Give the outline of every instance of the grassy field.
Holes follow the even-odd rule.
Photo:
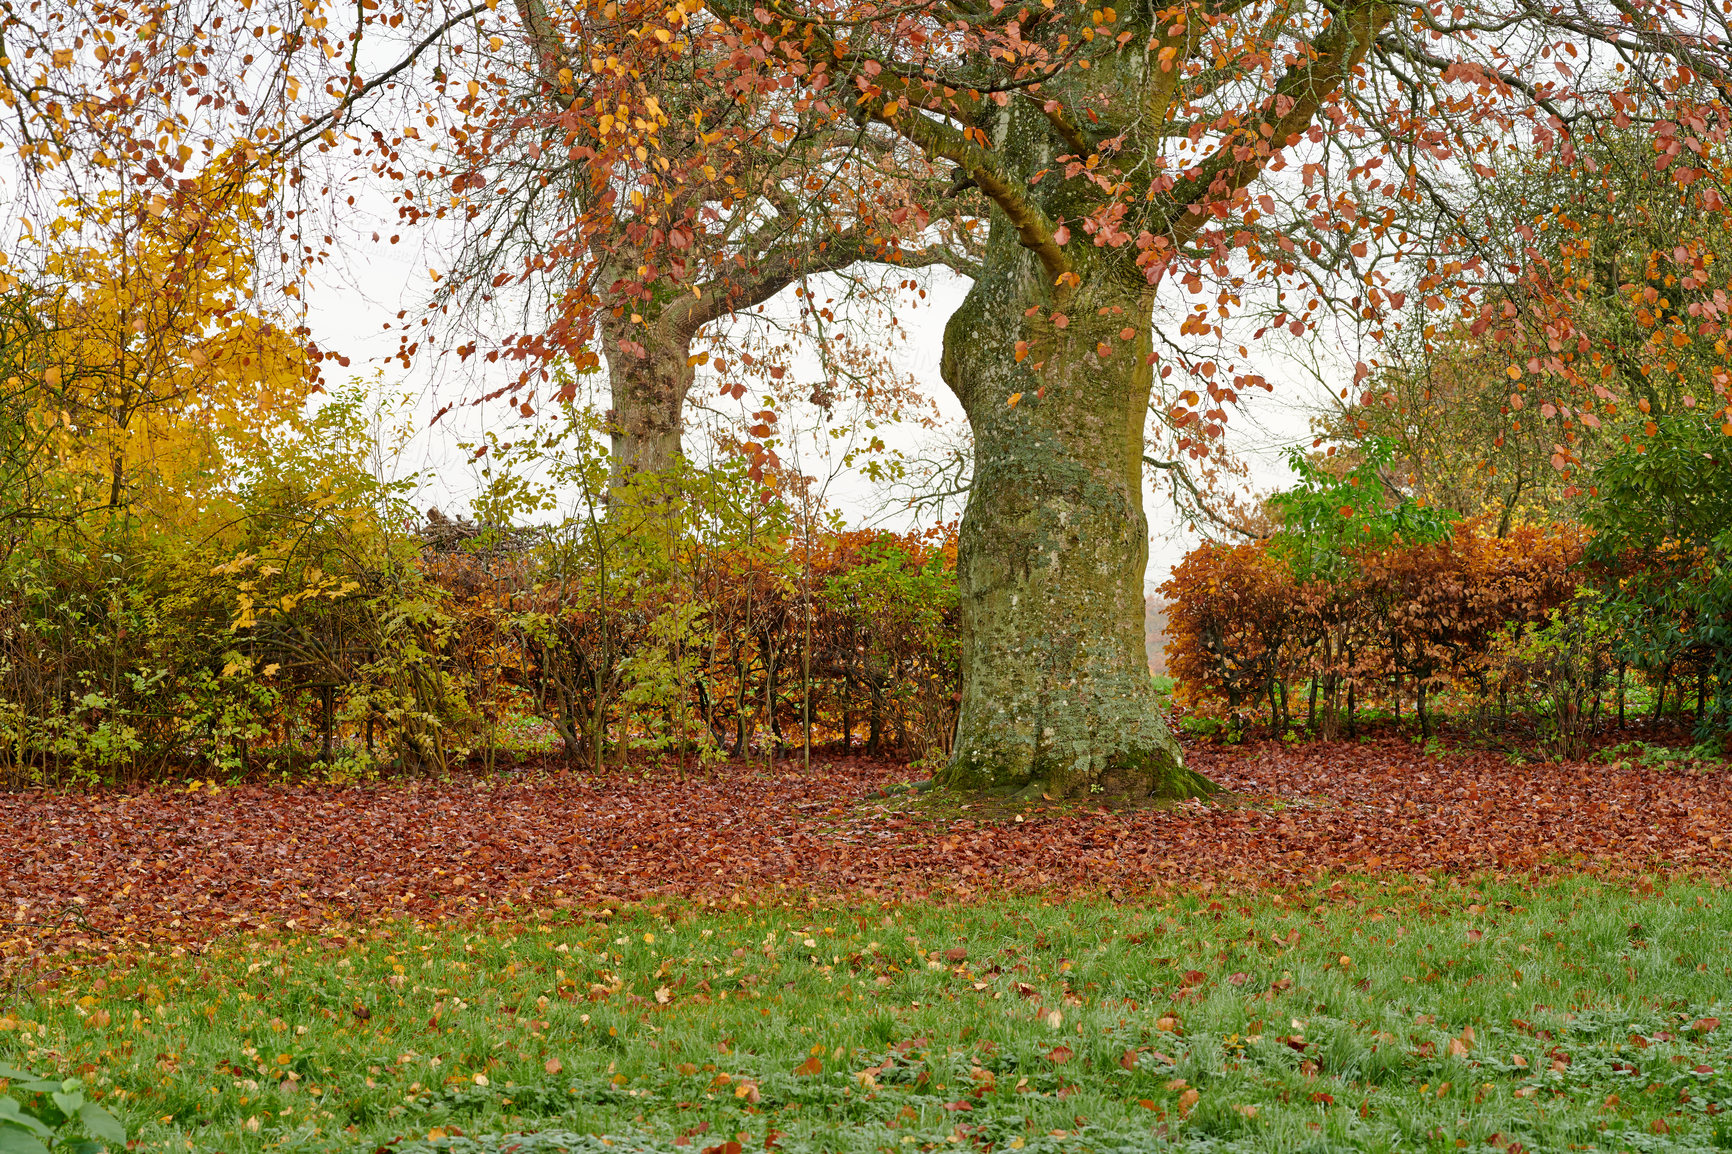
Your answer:
[[[673,906],[580,917],[558,912],[462,929],[388,925],[347,938],[229,938],[195,957],[141,959],[18,993],[0,1010],[0,1061],[58,1077],[78,1075],[133,1129],[136,1149],[169,1151],[372,1150],[796,1151],[1059,1150],[1694,1150],[1732,1147],[1732,1014],[1719,1024],[1732,964],[1732,916],[1723,890],[1676,884],[1648,894],[1585,880],[1533,888],[1419,879],[1286,895],[1137,907],[1079,902],[719,911]]]

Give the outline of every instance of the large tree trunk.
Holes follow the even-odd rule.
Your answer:
[[[610,493],[618,493],[622,485],[646,474],[665,475],[680,457],[683,405],[695,374],[689,360],[693,334],[685,325],[664,315],[652,316],[648,325],[626,323],[628,318],[608,318],[603,325],[606,341],[611,402],[607,425],[611,440]]]
[[[974,479],[961,527],[957,570],[961,613],[963,686],[956,746],[942,780],[960,788],[1038,790],[1048,794],[1193,795],[1209,791],[1207,780],[1183,768],[1181,752],[1157,706],[1145,650],[1143,588],[1149,541],[1142,503],[1143,433],[1152,380],[1146,364],[1153,293],[1135,272],[1110,266],[1091,270],[1063,304],[1067,325],[1059,329],[1046,314],[1056,306],[1050,279],[998,212],[981,277],[946,329],[943,373],[967,411],[975,440]],[[1016,359],[1020,339],[1030,346],[1023,364]]]

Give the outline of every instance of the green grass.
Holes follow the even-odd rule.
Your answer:
[[[503,1134],[538,1132],[513,1149],[611,1151],[776,1147],[786,1151],[1327,1150],[1688,1150],[1732,1147],[1732,1113],[1732,1024],[1705,1031],[1728,984],[1732,914],[1722,890],[1678,884],[1646,897],[1588,880],[1535,887],[1357,883],[1310,895],[1130,906],[1084,901],[719,912],[676,906],[593,919],[558,914],[466,929],[392,925],[343,942],[309,936],[222,941],[200,956],[137,959],[10,1002],[0,1018],[0,1061],[86,1078],[147,1149],[170,1151],[361,1150],[499,1151]]]

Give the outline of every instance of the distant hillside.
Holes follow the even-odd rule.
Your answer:
[[[1151,672],[1164,675],[1166,669],[1164,651],[1166,639],[1167,602],[1158,596],[1150,595],[1145,598],[1145,638],[1146,650]]]

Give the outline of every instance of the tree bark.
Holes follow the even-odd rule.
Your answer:
[[[942,780],[958,788],[1036,790],[1058,797],[1077,792],[1135,796],[1202,794],[1212,787],[1184,766],[1181,753],[1158,707],[1145,653],[1143,580],[1148,556],[1148,527],[1142,506],[1142,449],[1152,375],[1147,365],[1153,292],[1134,272],[1108,265],[1088,271],[1074,291],[1055,302],[1052,280],[1003,214],[996,212],[981,275],[945,330],[943,375],[964,405],[975,439],[974,479],[960,530],[957,571],[961,623],[963,688],[955,750]],[[1046,313],[1063,304],[1067,322],[1060,328]],[[1017,341],[1033,350],[1019,365]]]
[[[646,475],[665,475],[680,457],[684,403],[694,378],[694,369],[688,362],[694,333],[684,324],[664,314],[651,316],[649,325],[627,323],[629,318],[608,318],[604,321],[611,406],[606,423],[611,442],[609,492],[615,495],[627,481]]]

